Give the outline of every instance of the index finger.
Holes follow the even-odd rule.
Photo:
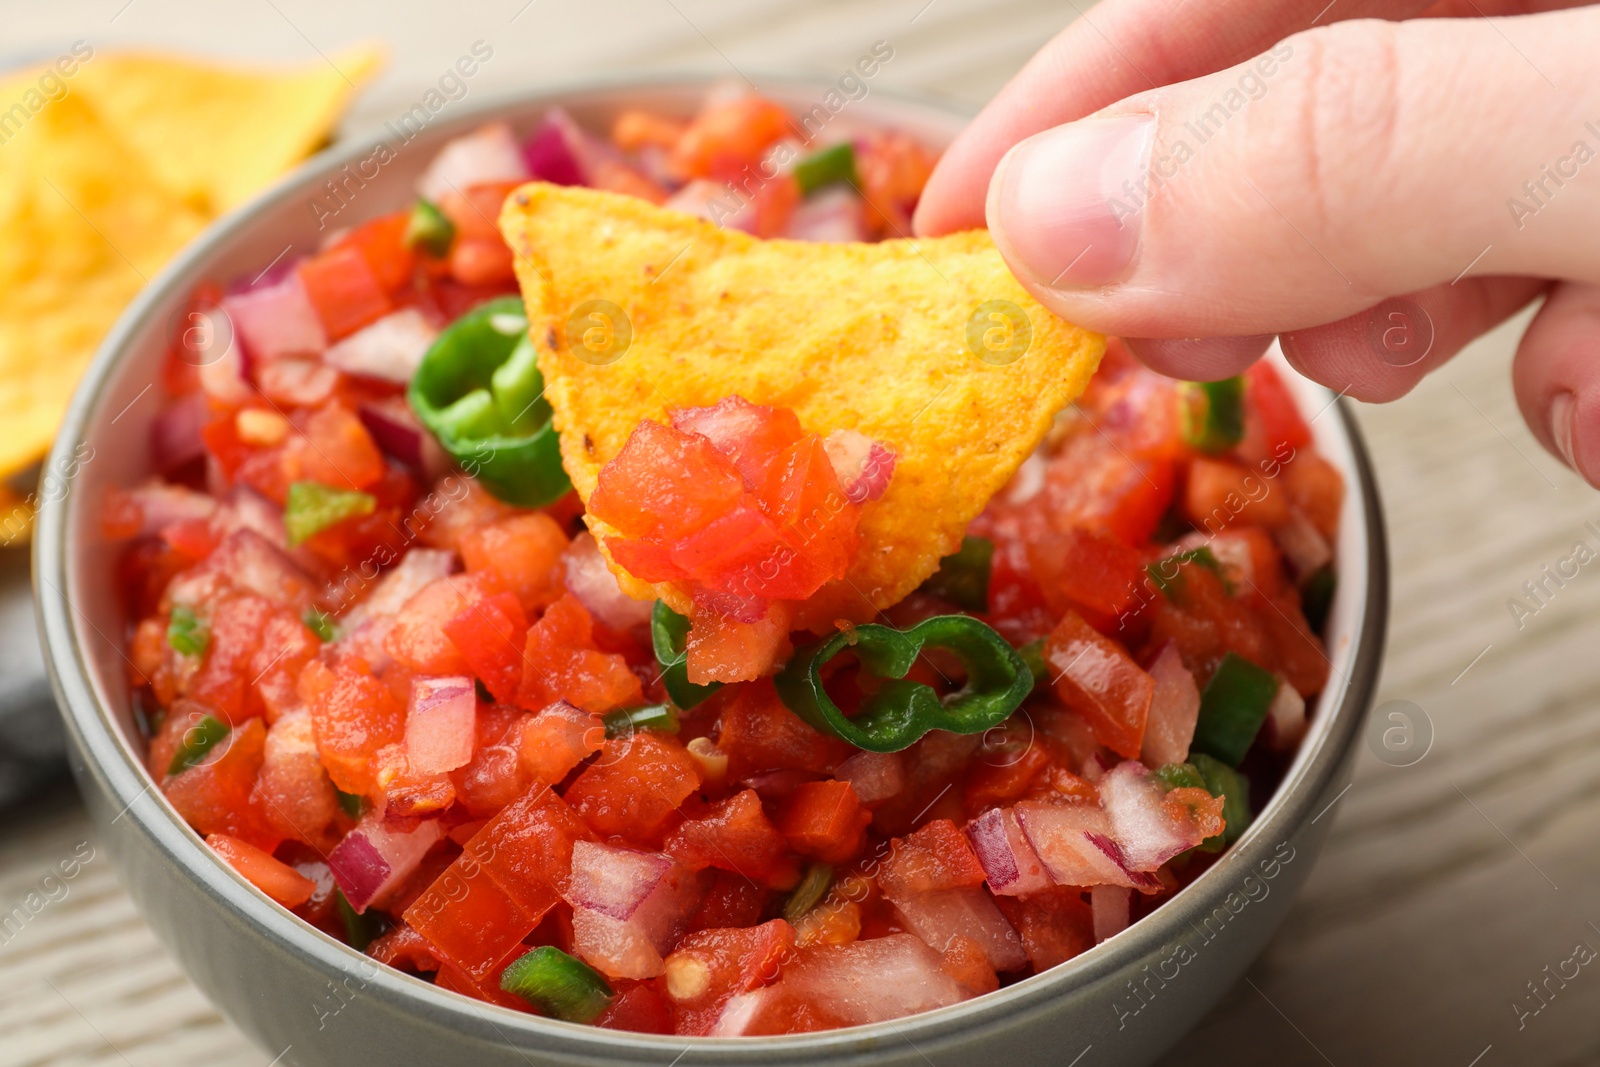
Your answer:
[[[1080,16],[1039,51],[950,145],[926,186],[914,216],[915,232],[928,236],[985,225],[985,195],[994,168],[1009,147],[1036,133],[1081,118],[1136,93],[1209,74],[1248,59],[1287,36],[1316,25],[1365,17],[1407,18],[1429,8],[1431,0],[1191,0],[1174,5],[1172,0],[1108,0],[1085,11],[1072,2]],[[1487,8],[1502,3],[1479,0]]]

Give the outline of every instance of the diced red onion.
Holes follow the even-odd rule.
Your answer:
[[[1111,833],[1119,848],[1123,862],[1130,871],[1150,872],[1180,853],[1201,843],[1203,838],[1191,820],[1176,821],[1164,802],[1165,790],[1141,763],[1128,759],[1117,765],[1100,783],[1100,801],[1110,821]]]
[[[887,800],[899,794],[903,788],[905,777],[903,761],[899,754],[862,751],[848,758],[837,767],[834,773],[836,779],[850,782],[860,802],[868,805]]]
[[[1090,892],[1094,935],[1097,944],[1128,928],[1130,916],[1131,891],[1125,887],[1106,885],[1099,885],[1091,888]]]
[[[816,775],[793,768],[783,768],[753,774],[744,779],[743,783],[751,788],[766,802],[779,801],[795,792],[802,784],[816,780]]]
[[[253,358],[264,362],[290,356],[319,354],[327,345],[327,338],[320,319],[297,272],[289,271],[274,283],[224,297],[220,305],[231,321],[235,340],[242,340]]]
[[[591,534],[584,532],[575,537],[563,554],[562,565],[566,588],[580,601],[590,614],[608,628],[617,631],[626,631],[648,622],[653,608],[653,602],[637,600],[624,593]]]
[[[824,447],[847,498],[853,503],[859,504],[878,499],[886,490],[895,466],[896,456],[886,445],[854,430],[842,429],[831,432],[824,440]]]
[[[1200,703],[1199,691],[1191,673],[1184,667],[1175,643],[1168,641],[1148,670],[1155,683],[1144,736],[1141,757],[1150,768],[1186,761],[1196,725]]]
[[[437,579],[450,575],[455,570],[455,555],[447,550],[412,547],[400,561],[380,578],[369,596],[351,612],[346,621],[352,629],[361,623],[370,620],[393,617],[422,588]]]
[[[240,529],[252,530],[280,549],[287,549],[287,537],[280,508],[254,489],[240,485],[229,489],[222,499],[222,505],[213,517],[213,526],[219,537],[224,537]]]
[[[667,863],[659,876],[649,873],[654,866],[630,860],[631,870],[615,859],[600,858],[596,850],[627,853],[632,851],[589,842],[577,842],[574,847],[573,866],[565,896],[573,906],[574,952],[610,976],[647,979],[663,972],[662,954],[669,950],[686,926],[688,917],[703,898],[707,879],[657,853],[632,853]],[[625,919],[616,917],[641,883],[652,877],[657,879],[643,898],[632,904],[630,913]],[[597,876],[597,864],[617,866],[616,872]],[[584,899],[611,903],[604,909],[583,904]]]
[[[442,774],[462,767],[471,760],[474,747],[477,699],[473,679],[463,676],[421,678],[413,680],[405,728],[405,752],[412,769],[423,774]]]
[[[1304,735],[1307,727],[1306,705],[1303,696],[1280,674],[1278,690],[1268,710],[1268,719],[1272,725],[1270,740],[1271,747],[1279,751],[1287,751],[1297,746]]]
[[[124,492],[125,497],[137,507],[140,518],[139,534],[148,536],[157,534],[175,523],[212,518],[217,509],[217,502],[213,497],[182,486],[151,480]]]
[[[211,416],[204,392],[193,392],[163,409],[152,422],[150,433],[152,465],[160,473],[169,473],[183,467],[204,455],[204,445],[200,432]]]
[[[803,200],[796,208],[789,222],[787,236],[792,239],[822,242],[857,242],[866,240],[863,203],[853,188],[837,186],[821,191]]]
[[[969,937],[980,946],[996,971],[1003,972],[1020,969],[1028,962],[1018,933],[1003,916],[994,902],[980,885],[912,894],[888,896],[906,928],[942,954],[957,935]]]
[[[664,973],[664,962],[661,952],[638,924],[616,919],[600,911],[576,905],[572,910],[573,954],[612,978],[646,980]]]
[[[1136,881],[1125,867],[1110,834],[1110,819],[1099,807],[1084,803],[1054,804],[1026,801],[1015,807],[1019,822],[1028,842],[1043,863],[1050,876],[1057,884],[1079,886],[1106,884],[1134,886]]]
[[[399,832],[385,824],[382,815],[375,811],[370,813],[329,854],[329,865],[335,880],[351,905],[359,913],[364,913],[368,906],[396,886],[414,871],[430,848],[444,836],[438,820],[423,820],[410,832]]]
[[[1015,505],[1021,505],[1036,497],[1045,486],[1049,463],[1042,451],[1036,451],[1024,460],[1003,491],[1006,502]]]
[[[641,147],[636,154],[640,172],[649,180],[664,189],[671,190],[676,189],[682,182],[671,164],[671,154],[669,150],[659,145],[646,145]]]
[[[1288,520],[1274,532],[1274,536],[1297,576],[1302,579],[1329,563],[1332,558],[1332,548],[1317,528],[1299,507],[1290,506]]]
[[[381,450],[400,462],[414,468],[420,468],[423,459],[422,444],[425,432],[404,398],[399,395],[364,403],[358,409],[358,416]]]
[[[322,357],[327,364],[347,374],[374,378],[400,384],[409,382],[438,333],[417,308],[408,307],[384,316],[329,347]]]
[[[522,155],[527,171],[533,178],[566,186],[588,185],[588,174],[584,163],[586,134],[562,108],[550,108],[539,126],[523,147]]]
[[[256,531],[242,527],[229,534],[203,562],[182,573],[169,584],[166,597],[172,603],[197,608],[230,589],[255,593],[299,613],[313,602],[313,587],[309,576],[285,553]]]
[[[655,891],[672,867],[673,860],[664,854],[643,852],[592,842],[579,841],[575,844],[567,896],[572,905],[591,909],[623,922],[630,919],[646,899]]]
[[[435,202],[452,192],[463,193],[472,186],[504,181],[519,181],[529,178],[529,170],[509,125],[503,122],[489,123],[466,135],[451,140],[439,151],[417,182],[417,192],[423,198]]]
[[[242,403],[253,395],[253,390],[247,378],[245,351],[235,342],[219,353],[212,354],[197,367],[197,377],[202,391],[206,397],[226,405]]]
[[[1048,888],[1052,882],[1042,862],[1023,833],[1014,812],[996,807],[968,823],[965,831],[984,870],[989,887],[996,895],[1019,896]]]

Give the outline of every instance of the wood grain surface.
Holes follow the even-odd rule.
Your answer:
[[[1480,342],[1398,404],[1360,409],[1387,507],[1393,559],[1393,614],[1379,712],[1404,711],[1432,728],[1431,749],[1412,767],[1389,766],[1364,749],[1353,786],[1338,803],[1334,833],[1289,921],[1248,975],[1164,1062],[1240,1067],[1377,1064],[1550,1067],[1600,1063],[1600,967],[1588,966],[1537,1001],[1529,991],[1583,944],[1600,950],[1600,706],[1600,563],[1584,568],[1519,625],[1507,603],[1582,540],[1600,549],[1600,499],[1543,452],[1523,427],[1511,396],[1507,366],[1525,317]],[[246,58],[311,59],[362,38],[389,42],[392,66],[360,101],[347,129],[373,127],[402,110],[477,39],[496,49],[470,91],[481,94],[567,79],[671,67],[743,73],[796,72],[835,76],[879,38],[896,49],[877,84],[978,106],[1048,37],[1086,4],[1017,0],[896,0],[892,3],[660,0],[633,3],[491,0],[454,4],[251,0],[221,6],[192,0],[99,0],[93,3],[3,4],[6,51],[21,55],[54,53],[80,37],[99,47],[133,43]],[[138,1067],[267,1067],[272,1055],[250,1046],[173,965],[134,910],[68,784],[0,823],[0,911],[34,898],[39,913],[11,937],[0,932],[0,1065],[120,1064]]]

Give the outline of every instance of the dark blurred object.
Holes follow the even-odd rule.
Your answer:
[[[62,773],[66,768],[64,737],[42,659],[35,624],[28,551],[25,547],[0,549],[0,807],[7,807]]]

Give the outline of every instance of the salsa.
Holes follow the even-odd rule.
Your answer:
[[[506,246],[491,222],[509,191],[528,179],[591,185],[698,212],[761,236],[867,241],[903,231],[933,156],[893,131],[814,145],[776,103],[715,96],[690,121],[626,111],[603,138],[553,110],[526,141],[493,124],[448,144],[421,179],[413,207],[334,234],[316,254],[195,295],[195,308],[227,314],[235,343],[200,367],[176,341],[164,367],[167,407],[152,431],[153,478],[105,501],[104,532],[120,541],[134,696],[150,773],[175,811],[245,878],[302,920],[389,965],[481,1002],[602,1027],[691,1036],[795,1033],[887,1020],[976,997],[1071,959],[1143,917],[1215,862],[1272,794],[1330,669],[1319,634],[1332,592],[1342,485],[1270,365],[1218,384],[1177,383],[1142,368],[1114,341],[1090,386],[921,588],[872,622],[796,632],[791,610],[848,566],[859,519],[893,477],[893,451],[860,435],[806,433],[789,410],[738,396],[643,423],[602,473],[587,516],[561,470]],[[686,589],[691,615],[625,595],[605,556],[639,579]]]

